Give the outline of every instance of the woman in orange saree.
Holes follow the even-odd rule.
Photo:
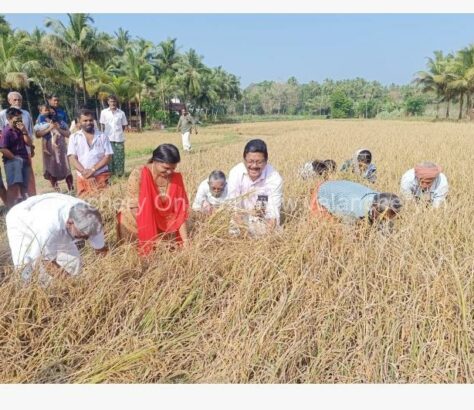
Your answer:
[[[117,233],[119,240],[133,241],[138,240],[139,251],[141,255],[148,255],[153,249],[156,243],[162,239],[171,239],[181,246],[186,246],[188,239],[188,234],[186,224],[189,214],[189,202],[181,173],[174,172],[180,160],[179,150],[173,144],[162,144],[153,151],[153,155],[146,165],[133,170],[129,177],[127,198],[123,201],[118,216]]]

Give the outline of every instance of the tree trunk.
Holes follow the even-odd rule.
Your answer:
[[[446,119],[449,119],[450,111],[450,99],[447,99],[446,114]]]
[[[100,116],[99,108],[97,103],[98,101],[98,94],[96,94],[94,100],[95,100],[95,104],[96,116],[97,120],[99,120]]]
[[[75,86],[73,87],[74,91],[74,102],[75,112],[78,112],[79,110],[79,103],[78,98],[77,87]]]
[[[31,106],[28,92],[28,88],[25,88],[25,98],[27,103],[28,111],[32,116]]]
[[[39,82],[37,83],[41,91],[43,98],[44,103],[46,104],[47,102],[47,100],[45,92],[43,87],[41,83],[41,82],[37,81]]]
[[[132,114],[131,105],[131,100],[129,100],[128,103],[129,119],[131,121]]]
[[[81,61],[81,75],[83,90],[83,95],[84,105],[88,104],[87,103],[87,94],[85,76],[85,70],[84,63],[85,62]]]
[[[139,93],[138,98],[138,117],[139,131],[142,131],[142,127],[141,110],[141,97]]]
[[[471,106],[471,93],[468,91],[466,95],[466,102],[465,115],[468,119],[469,118]]]
[[[459,111],[458,120],[460,120],[462,119],[462,115],[464,99],[464,92],[461,92],[460,99],[460,104]]]
[[[436,117],[434,118],[439,119],[439,101],[437,101],[436,104]]]

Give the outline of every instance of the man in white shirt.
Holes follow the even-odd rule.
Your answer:
[[[260,139],[255,139],[248,142],[244,148],[243,161],[230,170],[228,181],[228,191],[229,199],[233,199],[235,205],[238,210],[231,227],[231,234],[239,234],[238,224],[247,224],[250,234],[256,236],[269,232],[280,225],[280,212],[282,201],[283,180],[278,172],[268,162],[268,154],[267,147],[264,141]]]
[[[113,151],[113,156],[110,165],[110,170],[112,174],[120,177],[124,175],[125,152],[124,147],[125,137],[124,132],[128,123],[124,112],[118,108],[118,100],[114,95],[110,95],[107,100],[109,108],[102,110],[99,121],[105,134],[110,140]]]
[[[23,100],[21,93],[14,91],[8,92],[7,99],[10,107],[16,108],[22,111],[22,121],[25,127],[27,134],[33,141],[34,139],[33,121],[29,112],[21,108]],[[27,146],[27,151],[29,156],[29,160],[31,164],[31,168],[29,172],[28,178],[27,191],[27,195],[30,196],[36,195],[36,187],[35,180],[32,163],[32,159],[35,153],[34,149],[34,145],[30,146],[32,147]],[[0,111],[0,135],[3,130],[8,124],[7,114],[7,109],[3,109],[5,110]]]
[[[202,181],[198,188],[196,196],[192,206],[192,210],[208,215],[212,214],[215,209],[223,205],[227,198],[228,194],[226,178],[225,174],[222,171],[216,170],[209,175],[208,179]]]
[[[440,166],[431,162],[422,162],[406,172],[402,177],[401,182],[401,192],[407,200],[414,199],[418,201],[424,201],[434,207],[432,208],[437,208],[444,204],[449,190],[449,186],[446,176],[441,172],[442,170]]]
[[[81,129],[70,136],[68,146],[67,154],[71,164],[77,170],[77,195],[81,197],[95,193],[108,187],[109,179],[111,175],[109,171],[108,165],[113,154],[113,151],[109,140],[105,134],[94,128],[94,115],[92,111],[85,109],[81,111],[79,119]]]
[[[14,266],[22,271],[22,277],[26,280],[30,278],[33,270],[39,267],[40,281],[50,280],[48,273],[66,273],[70,275],[78,275],[81,271],[81,258],[75,240],[88,239],[92,247],[99,252],[105,252],[106,250],[101,216],[98,210],[82,200],[58,193],[50,193],[32,197],[14,207],[7,213],[6,220],[7,234]]]

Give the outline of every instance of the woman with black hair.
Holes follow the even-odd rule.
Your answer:
[[[230,170],[228,181],[228,198],[233,201],[238,211],[235,216],[231,230],[231,234],[239,234],[238,225],[247,225],[250,234],[256,236],[274,229],[280,224],[280,210],[282,202],[282,195],[283,181],[279,173],[268,162],[268,154],[267,147],[264,141],[260,139],[253,139],[246,144],[243,154],[243,161]]]
[[[171,239],[182,245],[186,245],[188,240],[186,221],[188,217],[189,203],[183,180],[182,175],[175,170],[180,160],[180,155],[177,147],[171,144],[161,144],[153,152],[152,157],[147,164],[132,171],[128,181],[128,193],[118,214],[118,238],[130,241],[138,240],[139,250],[142,255],[146,255],[152,251],[158,239]]]
[[[325,160],[317,160],[306,162],[300,169],[298,173],[301,178],[306,180],[311,178],[320,177],[327,178],[330,174],[335,172],[337,167],[336,162],[330,159]]]

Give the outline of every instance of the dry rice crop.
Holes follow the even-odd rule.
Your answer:
[[[207,221],[194,223],[191,248],[173,253],[160,248],[150,261],[140,261],[133,246],[115,247],[113,200],[121,199],[125,183],[119,180],[100,200],[111,250],[108,255],[99,259],[86,247],[84,273],[79,279],[57,280],[45,289],[33,283],[26,287],[8,268],[0,288],[0,381],[6,383],[291,383],[472,383],[474,379],[473,347],[474,257],[474,180],[472,170],[474,128],[473,124],[365,121],[302,121],[205,127],[193,140],[195,152],[183,156],[180,167],[192,199],[198,184],[214,168],[228,169],[240,160],[245,141],[257,135],[265,139],[270,149],[270,161],[285,179],[284,225],[282,233],[259,240],[227,238],[228,215],[221,213]],[[359,229],[308,220],[307,203],[313,183],[296,179],[296,168],[306,160],[331,158],[340,163],[359,147],[371,148],[380,173],[376,189],[397,192],[402,173],[420,160],[432,160],[442,164],[451,186],[448,208],[435,211],[406,206],[394,233],[388,238],[363,227]],[[179,143],[177,134],[164,132],[129,135],[126,150],[133,155],[128,165],[146,161],[144,154],[161,142]],[[6,235],[2,234],[2,260],[7,260]]]

